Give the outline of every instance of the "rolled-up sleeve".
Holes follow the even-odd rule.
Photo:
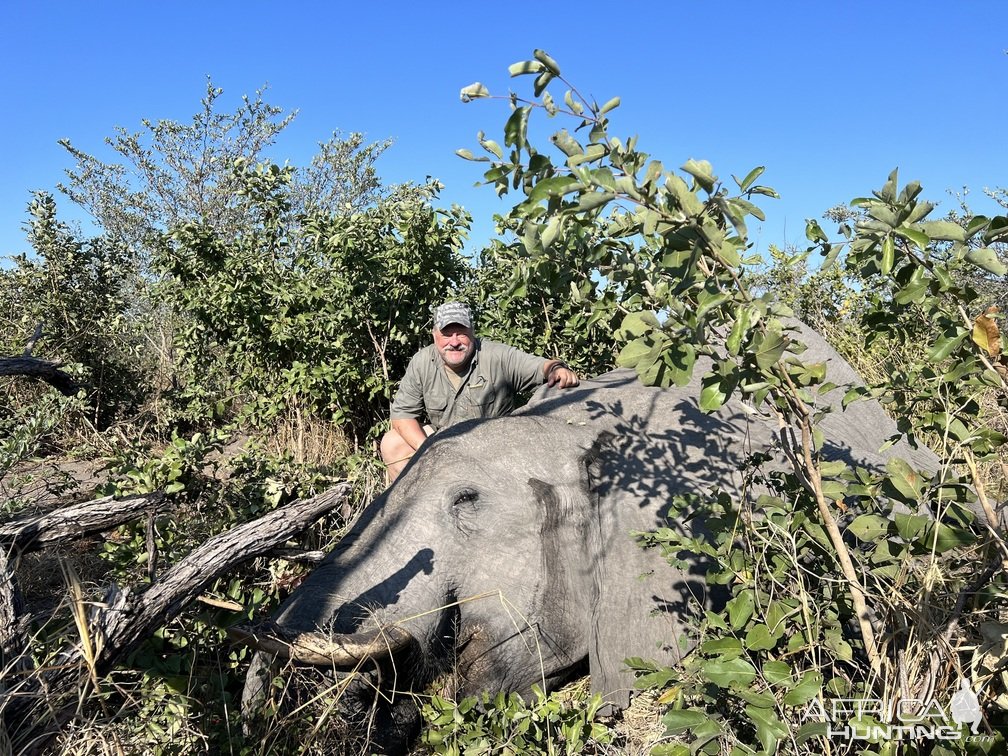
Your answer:
[[[397,390],[391,405],[390,416],[391,420],[402,419],[421,419],[425,413],[425,407],[423,395],[423,387],[420,374],[421,366],[417,363],[421,355],[416,355],[410,362]]]
[[[507,346],[504,358],[505,364],[517,393],[521,394],[531,392],[537,388],[544,382],[543,367],[547,361],[545,358],[529,354],[514,347]]]

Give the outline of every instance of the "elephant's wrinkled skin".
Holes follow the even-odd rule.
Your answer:
[[[398,665],[397,689],[422,686],[443,670],[457,669],[463,695],[485,690],[528,691],[533,683],[557,684],[588,662],[593,688],[618,707],[627,704],[634,679],[622,663],[630,655],[672,662],[690,647],[683,631],[688,617],[711,603],[703,565],[696,559],[684,570],[671,568],[655,552],[642,550],[629,534],[659,526],[697,527],[696,523],[665,522],[673,495],[719,491],[742,497],[742,465],[755,451],[772,450],[783,467],[776,420],[734,400],[712,415],[698,410],[699,381],[706,368],[700,364],[689,387],[660,390],[642,386],[631,371],[615,371],[574,389],[540,391],[528,406],[512,416],[457,426],[432,437],[393,486],[363,513],[348,536],[285,602],[275,620],[285,631],[355,632],[398,621],[415,639],[412,662]],[[895,453],[922,469],[936,467],[932,453],[898,444],[883,455],[878,450],[897,429],[876,402],[858,402],[825,418],[826,456],[880,468]],[[817,334],[804,330],[805,362],[827,361],[828,379],[838,384],[861,383],[853,371]],[[838,405],[845,390],[841,387],[822,400]],[[404,668],[416,679],[401,680]],[[257,685],[251,676],[246,695]]]

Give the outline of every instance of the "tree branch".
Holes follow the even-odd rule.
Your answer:
[[[12,548],[21,553],[39,550],[65,541],[78,539],[92,534],[106,531],[131,520],[152,509],[157,509],[163,504],[164,496],[160,491],[150,494],[130,496],[117,500],[111,496],[60,508],[49,512],[13,520],[0,526],[0,544],[5,548]]]
[[[36,325],[33,335],[28,342],[22,355],[23,358],[31,357],[34,348],[43,333],[43,322],[39,321]]]
[[[21,357],[14,357],[0,358],[0,376],[24,376],[40,379],[51,385],[66,396],[75,396],[81,387],[72,376],[60,370],[60,364],[28,356]]]

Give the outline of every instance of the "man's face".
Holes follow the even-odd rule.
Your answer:
[[[460,324],[451,323],[445,326],[444,330],[433,329],[433,336],[435,347],[447,366],[457,371],[465,368],[471,359],[474,352],[474,335],[472,331]]]

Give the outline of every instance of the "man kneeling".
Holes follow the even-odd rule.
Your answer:
[[[461,302],[447,302],[437,307],[434,314],[433,344],[422,349],[411,359],[391,406],[391,429],[382,438],[380,449],[390,484],[430,434],[465,420],[495,417],[507,414],[515,408],[516,397],[544,383],[561,388],[578,386],[579,378],[563,361],[535,356],[507,345],[475,337],[470,309]]]

